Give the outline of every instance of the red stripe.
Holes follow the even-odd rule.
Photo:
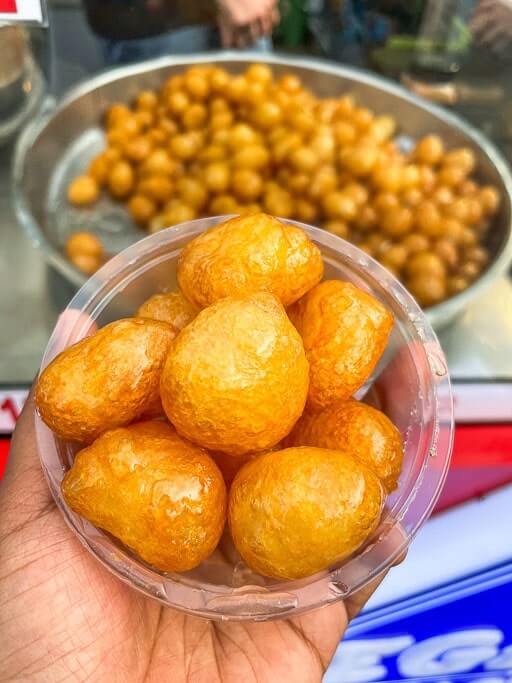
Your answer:
[[[8,456],[10,445],[10,439],[0,439],[0,480],[2,479],[7,463]]]
[[[504,465],[512,465],[512,424],[480,424],[476,425],[458,425],[455,433],[454,448],[452,460],[452,468],[481,466]]]
[[[17,7],[16,0],[0,0],[0,12],[7,13],[17,13]]]

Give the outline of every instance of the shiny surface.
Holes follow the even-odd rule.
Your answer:
[[[179,58],[174,56],[118,69],[100,75],[73,89],[54,112],[47,111],[45,117],[35,122],[19,141],[15,169],[16,203],[19,218],[35,242],[42,247],[49,262],[75,284],[83,283],[84,277],[63,258],[61,250],[68,233],[83,227],[84,214],[65,208],[65,194],[68,183],[103,148],[104,138],[99,126],[98,114],[114,102],[129,99],[141,90],[157,87],[165,78],[180,71],[187,65],[215,60],[231,72],[239,72],[255,59],[253,53],[232,53],[228,51]],[[482,276],[465,291],[428,310],[429,318],[438,329],[450,322],[482,291],[507,269],[512,257],[511,206],[512,183],[507,166],[497,151],[482,134],[452,114],[412,95],[402,88],[377,76],[351,68],[313,59],[294,59],[276,55],[265,55],[264,59],[270,64],[278,77],[292,68],[318,96],[328,97],[345,92],[351,92],[363,107],[367,105],[378,113],[392,112],[400,124],[397,141],[409,147],[413,139],[428,133],[438,133],[451,146],[468,146],[475,152],[480,181],[497,185],[502,195],[502,206],[490,232],[487,246],[491,254],[491,263]],[[140,234],[123,210],[111,203],[101,203],[87,218],[110,251],[118,251],[139,238]]]
[[[125,425],[149,410],[153,411],[155,403],[159,403],[159,385],[161,370],[171,343],[175,336],[174,328],[160,321],[133,318],[114,322],[65,350],[44,369],[37,382],[35,398],[37,408],[42,419],[59,437],[83,443],[90,442],[105,430]]]
[[[229,523],[235,545],[249,567],[262,574],[276,578],[296,579],[312,575],[349,556],[366,540],[378,524],[383,498],[381,483],[373,472],[354,457],[337,451],[308,447],[291,448],[261,456],[244,466],[237,475],[231,487],[229,502]]]
[[[402,437],[397,429],[384,413],[366,404],[352,399],[328,406],[319,412],[305,412],[284,442],[284,446],[313,446],[348,452],[356,456],[370,467],[380,479],[388,493],[396,489],[402,466],[403,454]]]
[[[323,273],[323,264],[319,250],[304,233],[293,226],[287,225],[266,214],[259,213],[245,217],[234,218],[212,229],[189,243],[180,255],[177,273],[179,283],[185,295],[198,306],[205,307],[227,296],[236,296],[261,291],[267,291],[275,295],[284,306],[289,306],[320,281]]]
[[[137,311],[136,315],[145,318],[149,318],[166,322],[170,324],[178,331],[182,329],[192,321],[198,313],[198,309],[186,299],[180,291],[174,291],[170,292],[155,294],[142,304]]]
[[[220,472],[210,457],[199,448],[180,439],[173,428],[162,423],[138,423],[131,426],[106,432],[91,445],[78,453],[72,467],[63,479],[62,488],[64,498],[71,508],[97,526],[113,534],[148,563],[163,571],[186,571],[196,566],[213,552],[220,538],[226,518],[226,489]]]
[[[387,352],[365,388],[379,403],[404,437],[404,461],[398,488],[388,496],[377,530],[362,550],[317,576],[301,581],[275,582],[250,570],[228,543],[199,566],[185,574],[165,574],[144,564],[117,541],[89,523],[67,506],[60,490],[62,478],[74,460],[76,447],[57,438],[35,414],[38,453],[53,496],[63,515],[84,546],[114,574],[133,587],[168,606],[188,613],[213,619],[275,619],[316,608],[351,595],[375,579],[402,553],[432,510],[446,476],[449,461],[453,425],[450,386],[444,357],[428,321],[405,289],[374,261],[355,247],[324,231],[304,225],[293,223],[304,230],[321,251],[326,268],[326,277],[349,281],[381,300],[392,313],[395,320]],[[41,363],[43,368],[62,350],[88,333],[91,319],[100,327],[121,316],[130,315],[154,293],[176,287],[176,265],[180,251],[191,239],[225,219],[219,217],[199,220],[157,233],[137,243],[105,264],[84,286],[69,304],[67,315],[75,308],[83,313],[71,328],[60,318]]]
[[[161,396],[165,412],[179,433],[204,447],[236,455],[264,450],[274,445],[288,433],[304,409],[308,387],[308,366],[301,338],[288,319],[282,306],[273,295],[263,292],[243,297],[228,297],[202,311],[178,336],[170,351],[163,370],[161,382]]]
[[[320,408],[339,400],[348,398],[364,384],[374,369],[386,346],[393,323],[393,316],[379,301],[350,283],[337,280],[326,280],[312,289],[288,311],[291,320],[301,335],[310,367],[310,382],[308,403],[311,407]]]

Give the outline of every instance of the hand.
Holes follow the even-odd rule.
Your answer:
[[[63,680],[92,680],[127,683],[147,681],[180,683],[245,682],[320,682],[350,619],[360,610],[383,577],[348,600],[307,614],[280,621],[222,623],[188,616],[165,607],[131,589],[104,569],[79,542],[67,527],[48,490],[36,453],[32,392],[19,419],[13,439],[6,476],[0,485],[0,641],[3,647],[0,662],[0,680],[58,681]]]
[[[485,46],[497,53],[502,53],[512,45],[512,0],[481,0],[476,7],[470,25],[472,31],[475,39],[478,44]]]
[[[277,7],[277,0],[218,0],[218,22],[223,47],[242,47],[252,44],[259,38],[271,34],[273,26],[279,21],[279,13]]]

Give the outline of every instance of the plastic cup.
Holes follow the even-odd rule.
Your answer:
[[[76,447],[57,438],[35,414],[38,449],[43,469],[53,496],[69,526],[89,551],[113,573],[131,586],[169,606],[195,615],[215,619],[269,619],[289,616],[320,607],[347,597],[373,580],[397,560],[431,512],[438,498],[448,470],[453,434],[452,400],[446,361],[436,336],[419,306],[396,279],[374,260],[349,243],[320,229],[289,221],[303,228],[322,251],[325,264],[325,278],[349,280],[381,300],[394,315],[395,323],[387,349],[373,375],[357,396],[381,408],[401,431],[404,441],[404,464],[398,487],[387,499],[379,528],[351,558],[311,577],[296,581],[277,581],[255,574],[241,561],[226,532],[214,554],[197,568],[185,573],[164,573],[148,565],[116,539],[93,526],[70,509],[62,497],[60,484],[76,453]],[[41,370],[62,350],[112,320],[133,315],[139,305],[154,293],[173,289],[176,285],[176,261],[181,248],[194,237],[227,217],[217,217],[192,221],[157,233],[138,242],[113,258],[85,283],[70,303],[53,332],[42,361]]]

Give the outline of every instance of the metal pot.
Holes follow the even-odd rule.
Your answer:
[[[101,234],[109,250],[117,251],[143,235],[132,224],[125,211],[108,200],[103,200],[90,211],[71,209],[66,200],[66,188],[70,179],[85,168],[90,160],[103,147],[104,137],[100,125],[102,114],[112,102],[130,100],[142,89],[158,87],[168,76],[196,63],[219,62],[230,72],[241,72],[254,58],[254,53],[227,51],[163,58],[109,71],[95,77],[71,90],[61,102],[28,127],[18,142],[14,166],[14,197],[18,219],[35,244],[42,249],[49,263],[78,287],[86,279],[64,258],[63,247],[67,235],[77,229],[92,228]],[[353,93],[359,103],[379,113],[391,113],[400,124],[399,139],[405,143],[428,133],[438,133],[452,146],[467,146],[473,149],[477,159],[479,179],[497,186],[502,196],[501,208],[487,239],[492,261],[479,279],[463,292],[428,310],[428,318],[438,330],[450,322],[487,286],[506,271],[512,260],[512,180],[505,161],[485,136],[456,116],[411,94],[401,87],[381,77],[356,69],[310,58],[295,59],[273,54],[261,54],[257,59],[271,64],[276,75],[293,70],[313,92],[322,97],[335,97],[348,92]]]

